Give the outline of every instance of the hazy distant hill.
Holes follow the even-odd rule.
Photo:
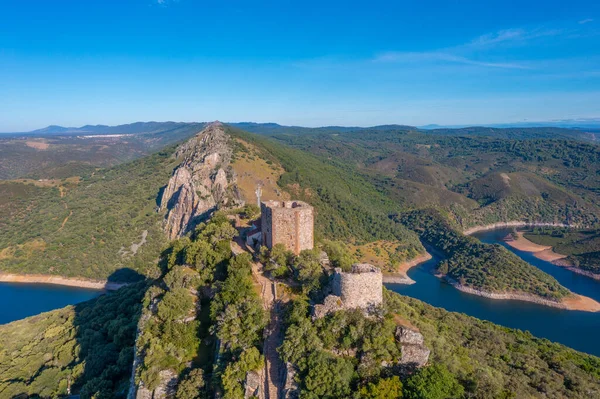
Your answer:
[[[87,125],[80,127],[65,127],[56,125],[52,125],[39,129],[27,132],[5,133],[11,136],[20,136],[24,135],[31,136],[68,135],[100,134],[104,135],[113,134],[133,134],[166,133],[176,131],[182,129],[196,128],[201,130],[205,124],[204,122],[174,122],[170,121],[164,122],[152,122],[138,122],[127,124],[113,126],[103,125]]]
[[[187,139],[204,128],[205,123],[155,122],[138,122],[132,124],[113,126],[85,126],[78,128],[72,128],[53,126],[27,133],[0,135],[0,179],[12,179],[28,177],[37,179],[64,178],[79,175],[98,167],[109,167],[150,154],[166,146]]]
[[[443,136],[475,136],[514,139],[534,139],[555,138],[585,141],[597,141],[600,135],[600,131],[575,129],[547,126],[513,127],[514,126],[496,127],[470,126],[460,127],[443,127],[435,125],[430,125],[423,127],[417,127],[405,125],[382,125],[370,127],[348,127],[332,126],[312,128],[280,125],[275,123],[261,123],[244,122],[229,124],[244,130],[257,134],[272,135],[284,134],[286,135],[329,134],[356,132],[407,132],[411,131]]]

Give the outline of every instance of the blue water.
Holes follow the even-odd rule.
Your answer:
[[[0,283],[0,314],[0,324],[6,323],[44,312],[85,301],[96,297],[104,293],[104,291],[54,285],[38,284]]]
[[[600,313],[563,310],[527,302],[494,300],[460,292],[433,275],[431,271],[441,259],[435,257],[408,271],[408,276],[417,282],[412,285],[386,284],[387,288],[401,294],[419,299],[434,306],[480,318],[508,327],[526,330],[537,336],[561,343],[578,350],[600,356]],[[510,248],[502,240],[511,230],[500,229],[478,233],[474,236],[487,243],[496,243],[506,246],[509,250],[528,262],[554,277],[564,286],[574,292],[600,301],[600,282],[538,259],[531,254]]]

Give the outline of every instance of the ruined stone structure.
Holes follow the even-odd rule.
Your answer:
[[[383,289],[382,274],[380,269],[372,265],[364,263],[364,264],[354,264],[350,272],[343,272],[338,267],[335,271],[332,290],[333,294],[340,297],[346,308],[361,308],[366,309],[370,307],[380,305],[383,300]]]
[[[303,250],[312,249],[314,244],[313,232],[314,216],[313,207],[302,201],[266,201],[261,203],[261,220],[262,244],[270,248],[279,243],[284,244],[286,248],[292,251],[297,255]]]
[[[343,272],[340,268],[336,268],[332,280],[332,294],[326,297],[323,304],[314,306],[314,316],[318,318],[322,317],[329,313],[344,309],[363,309],[368,312],[372,311],[377,307],[382,304],[383,298],[383,280],[381,270],[373,265],[367,264],[354,264],[350,272]]]

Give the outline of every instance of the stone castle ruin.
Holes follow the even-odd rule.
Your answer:
[[[323,304],[314,305],[314,316],[317,318],[323,317],[329,313],[345,309],[362,309],[369,313],[383,303],[383,281],[381,269],[369,264],[354,264],[349,272],[343,272],[340,268],[336,268],[332,280],[332,294],[326,297]]]
[[[383,287],[382,274],[380,269],[370,264],[354,264],[349,272],[343,272],[340,268],[336,268],[331,281],[332,285],[332,294],[327,296],[322,304],[315,305],[313,311],[314,318],[321,318],[336,311],[352,309],[362,309],[366,314],[371,315],[377,314],[377,308],[383,303]],[[393,366],[398,368],[402,374],[412,373],[415,368],[423,367],[428,362],[430,351],[425,345],[422,334],[413,325],[398,325],[395,332],[396,343],[401,347],[401,359],[395,364],[381,364],[385,366]]]
[[[275,245],[280,243],[297,255],[303,250],[308,250],[313,249],[314,243],[314,235],[313,231],[314,217],[314,212],[313,207],[306,203],[301,201],[265,201],[261,203],[261,218],[262,244],[270,249]]]

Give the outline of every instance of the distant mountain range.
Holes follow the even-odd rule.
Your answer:
[[[30,135],[34,136],[57,135],[71,135],[94,134],[104,135],[113,134],[131,134],[154,133],[168,133],[168,131],[197,125],[200,131],[206,123],[196,122],[155,122],[137,122],[133,123],[113,126],[103,125],[87,125],[80,127],[66,127],[55,125],[51,125],[47,127],[27,132],[6,133],[14,135]]]
[[[490,124],[476,125],[482,127],[505,128],[519,128],[542,127],[553,127],[577,129],[586,130],[591,129],[596,130],[600,130],[600,118],[588,118],[584,119],[570,119],[540,122],[524,122],[506,123]],[[430,125],[419,126],[419,128],[424,129],[457,128],[471,127],[475,125],[446,125],[428,124]]]
[[[372,131],[420,131],[433,134],[450,135],[488,136],[492,137],[517,139],[522,138],[557,138],[596,141],[600,140],[600,119],[581,119],[577,120],[565,120],[546,122],[530,122],[499,124],[493,124],[481,126],[463,125],[440,125],[432,124],[423,126],[393,125],[382,125],[370,127],[346,126],[305,127],[297,126],[288,126],[272,123],[239,122],[227,124],[243,130],[264,135],[291,134],[336,134],[349,132]],[[116,126],[98,125],[87,125],[80,127],[66,127],[54,125],[28,132],[12,133],[4,133],[5,137],[9,135],[30,136],[56,136],[89,135],[134,134],[152,134],[167,135],[171,132],[192,128],[202,129],[206,122],[138,122]]]

